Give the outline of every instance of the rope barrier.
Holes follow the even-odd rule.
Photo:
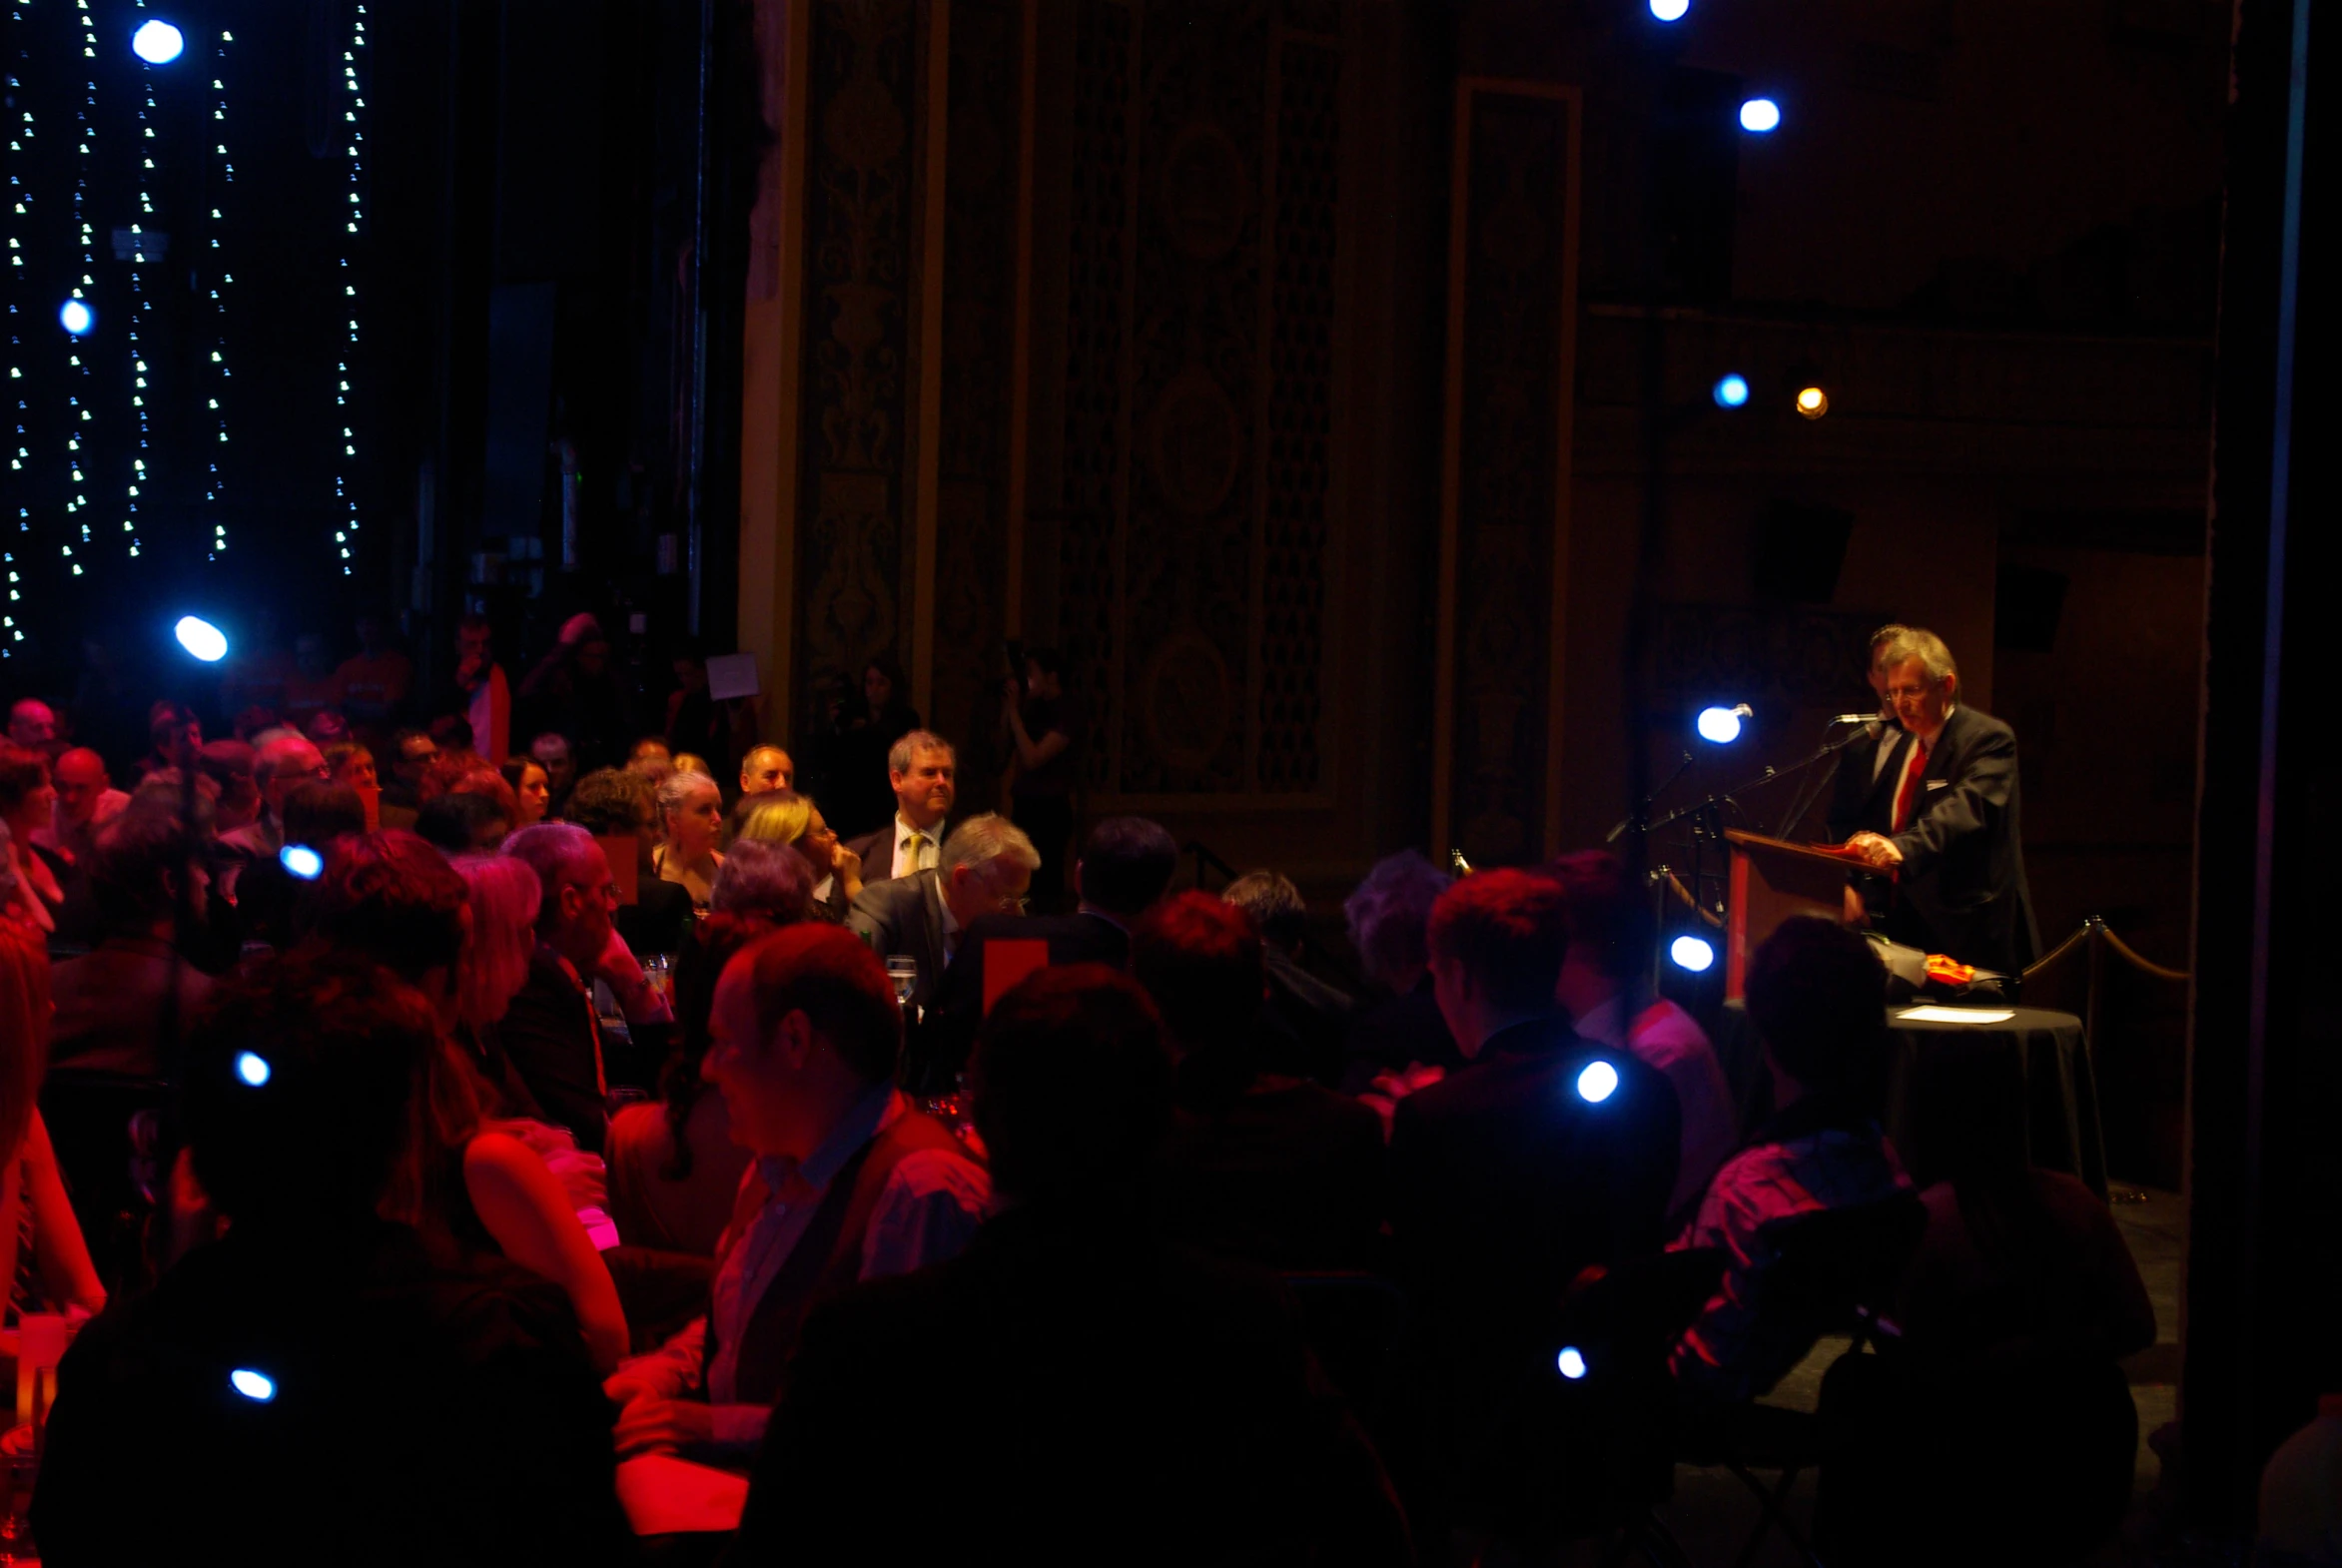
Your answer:
[[[2101,939],[2112,952],[2141,973],[2164,981],[2184,983],[2193,979],[2189,972],[2167,968],[2145,959],[2118,937],[2098,916],[2086,917],[2081,926],[2054,948],[2022,971],[2021,978],[2028,980],[2061,961],[2076,947],[2096,937]]]
[[[1721,928],[1724,924],[1724,918],[1702,907],[1670,869],[1662,872],[1665,884],[1676,899],[1689,908],[1711,927]]]

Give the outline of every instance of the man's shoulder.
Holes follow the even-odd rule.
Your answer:
[[[1946,723],[1953,741],[1963,752],[1987,745],[2013,743],[2015,738],[2012,726],[1983,710],[1963,703],[1957,707]]]
[[[845,841],[845,847],[862,860],[865,890],[878,884],[893,881],[893,838],[890,824]],[[887,851],[883,865],[877,858],[881,850]]]

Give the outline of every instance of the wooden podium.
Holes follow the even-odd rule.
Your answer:
[[[1803,915],[1817,915],[1838,923],[1844,918],[1844,892],[1850,870],[1859,868],[1859,862],[1811,847],[1738,830],[1727,830],[1731,861],[1727,935],[1726,999],[1742,998],[1749,961],[1753,951],[1785,921]]]

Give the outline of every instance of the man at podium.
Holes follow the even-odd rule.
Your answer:
[[[2016,742],[2010,727],[1957,699],[1959,675],[1944,640],[1924,629],[1913,629],[1894,640],[1883,655],[1888,675],[1885,695],[1902,727],[1916,743],[1903,746],[1888,832],[1860,831],[1847,841],[1874,868],[1895,873],[1896,889],[1886,933],[1897,941],[1989,970],[2015,974],[2038,953],[2039,943],[2021,857]]]

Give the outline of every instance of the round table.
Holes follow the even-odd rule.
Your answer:
[[[2024,1089],[2021,1101],[2004,1107],[2004,1114],[2020,1121],[2033,1165],[2075,1175],[2102,1197],[2106,1191],[2104,1156],[2094,1077],[2081,1019],[2067,1013],[2021,1007],[1958,1007],[1926,1005],[1888,1009],[1890,1065],[1882,1123],[1915,1180],[1924,1186],[1943,1175],[1943,1161],[1919,1139],[1913,1101],[1922,1063],[1934,1053],[1952,1051],[2013,1052]],[[1771,1113],[1771,1081],[1742,1002],[1726,1003],[1712,1034],[1746,1133]]]

